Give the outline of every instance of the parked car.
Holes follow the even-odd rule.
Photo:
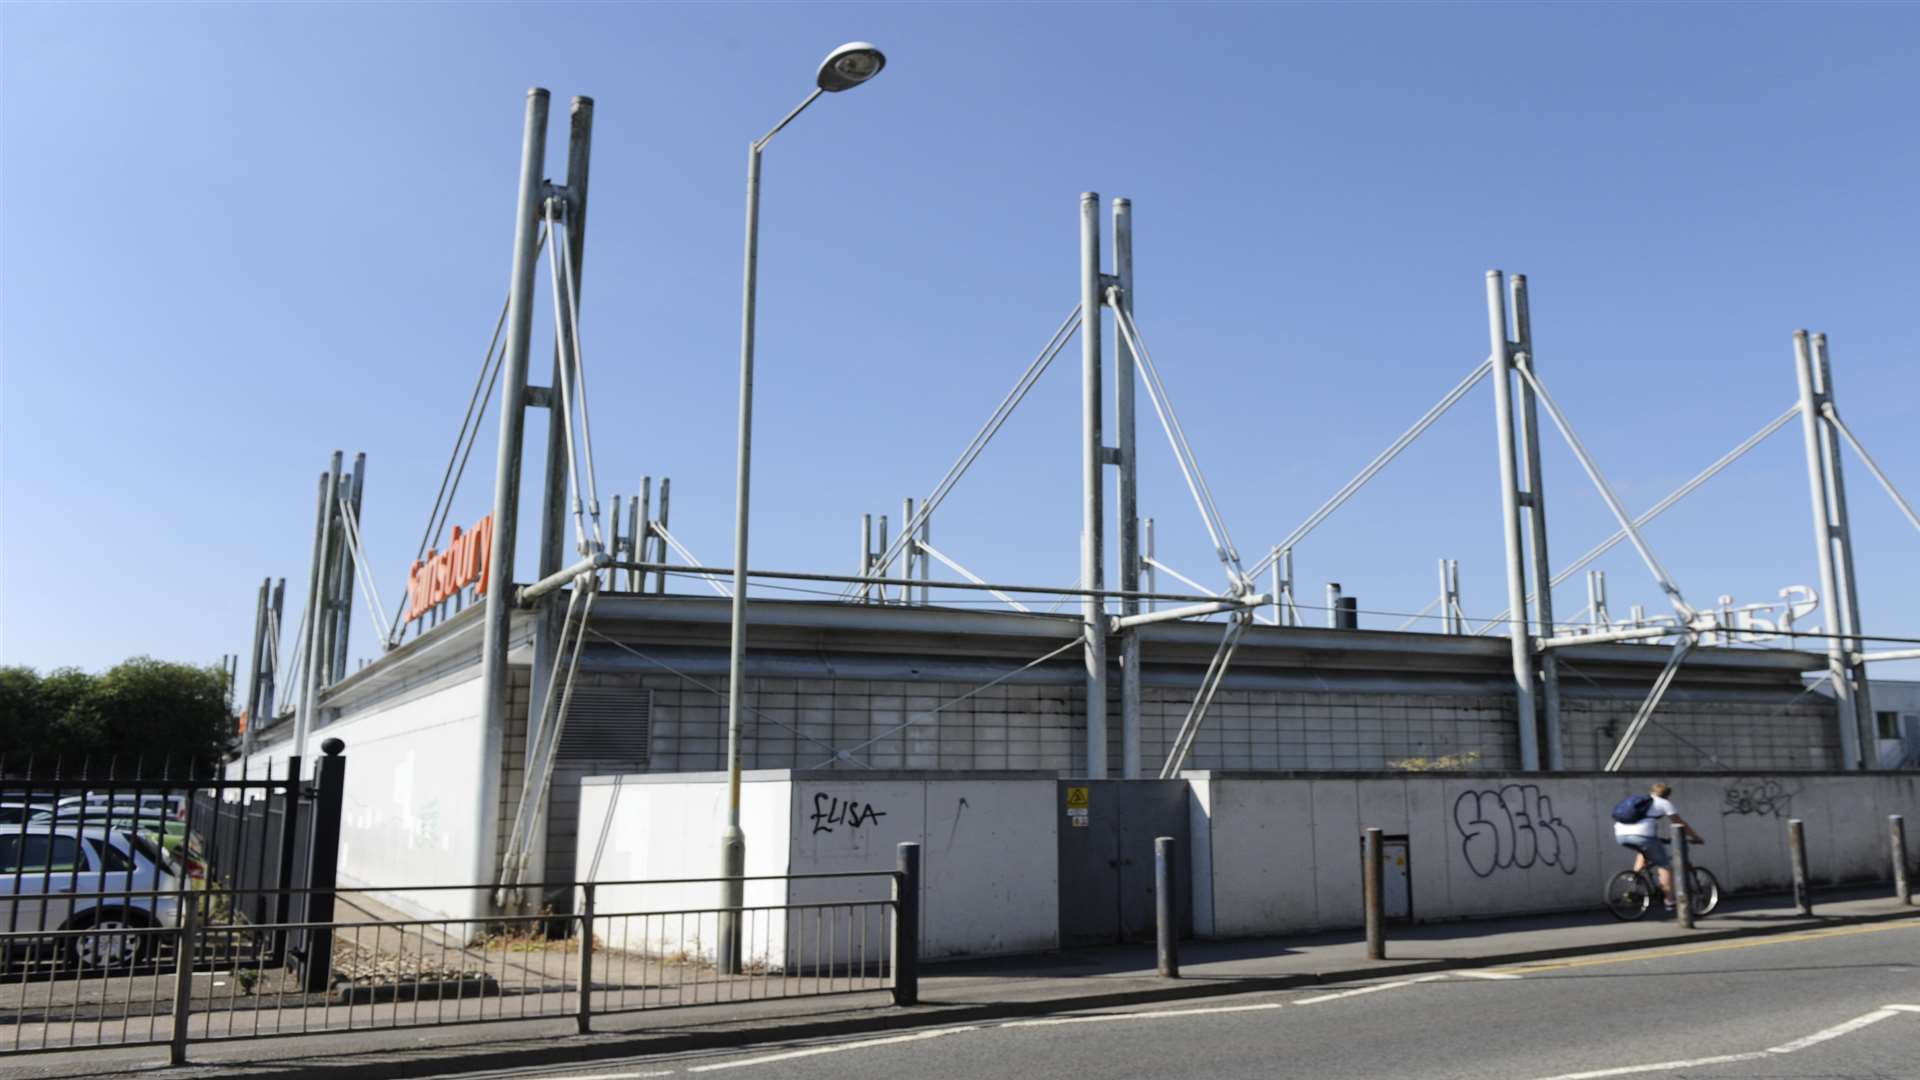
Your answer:
[[[51,812],[53,807],[44,804],[8,801],[0,803],[0,825],[7,825],[23,823],[33,817]]]
[[[188,845],[187,800],[183,795],[117,794],[110,798],[99,795],[63,799],[57,807],[43,809],[27,820],[30,828],[43,829],[50,825],[83,827],[94,826],[113,829],[140,829],[159,836],[168,851],[179,855]]]
[[[153,954],[154,936],[127,931],[178,925],[180,879],[178,865],[153,837],[140,830],[55,825],[51,827],[0,826],[0,929],[9,952],[36,948],[57,940],[67,963],[80,971],[103,971],[124,967]],[[91,930],[95,933],[51,935],[49,931]]]

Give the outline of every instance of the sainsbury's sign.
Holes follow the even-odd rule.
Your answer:
[[[417,619],[470,584],[475,584],[477,595],[485,595],[488,587],[493,529],[492,518],[489,514],[464,533],[456,524],[445,551],[430,551],[426,558],[413,563],[408,573],[406,622]]]

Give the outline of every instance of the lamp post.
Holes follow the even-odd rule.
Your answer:
[[[729,974],[739,971],[740,951],[739,909],[744,905],[745,837],[740,825],[742,700],[747,582],[752,402],[761,155],[769,141],[824,93],[845,91],[868,81],[882,70],[886,59],[879,49],[866,42],[849,42],[830,52],[818,69],[815,90],[765,134],[749,146],[743,285],[735,524],[728,694],[728,816],[722,839],[723,909],[718,960],[722,971]]]

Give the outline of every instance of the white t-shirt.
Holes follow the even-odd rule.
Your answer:
[[[1662,797],[1652,796],[1650,805],[1645,816],[1640,821],[1632,823],[1615,822],[1614,829],[1616,838],[1629,837],[1653,837],[1657,835],[1656,819],[1675,814],[1677,810],[1670,801]]]

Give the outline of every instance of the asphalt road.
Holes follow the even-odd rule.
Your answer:
[[[1388,1077],[1493,1080],[1584,1080],[1606,1076],[1722,1078],[1920,1078],[1920,925],[1907,921],[1579,958],[1473,974],[1464,972],[1339,988],[1232,996],[1189,1005],[1161,1006],[677,1057],[656,1057],[500,1075],[547,1080],[631,1080],[660,1076],[730,1080],[864,1080],[1004,1078],[1158,1078]]]

